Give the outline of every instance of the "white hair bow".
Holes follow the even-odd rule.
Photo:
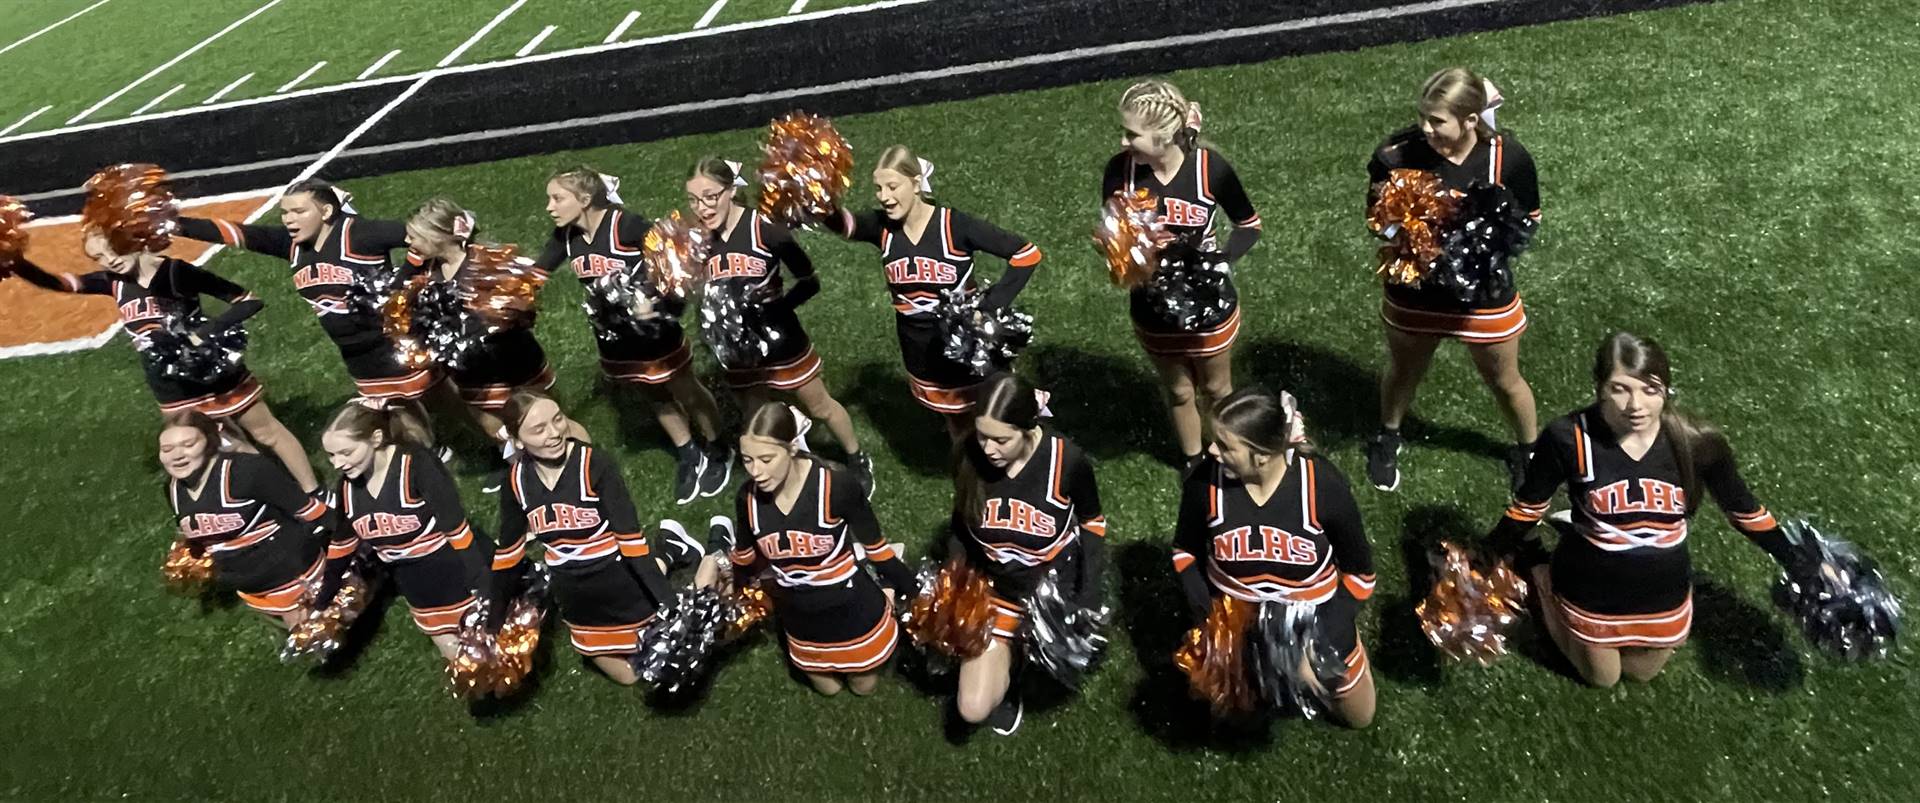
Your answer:
[[[1053,413],[1049,408],[1048,403],[1051,397],[1051,393],[1047,391],[1039,389],[1035,389],[1034,394],[1035,400],[1038,408],[1037,417],[1042,418],[1049,418],[1053,417]]]
[[[357,212],[352,205],[351,201],[353,196],[351,192],[341,187],[335,186],[333,190],[337,200],[336,207],[339,213],[349,215],[357,215]]]
[[[1498,89],[1490,80],[1483,79],[1483,86],[1487,99],[1487,106],[1480,112],[1481,119],[1485,121],[1489,129],[1497,128],[1495,120],[1496,112],[1503,102],[1503,98]]]
[[[620,185],[620,178],[609,174],[597,173],[605,188],[605,198],[610,204],[623,206],[624,202],[618,193],[618,189]]]
[[[737,161],[723,160],[732,172],[734,177],[731,185],[736,188],[743,188],[747,186],[747,181],[743,174],[743,164]]]
[[[1304,418],[1298,409],[1297,400],[1290,393],[1282,391],[1279,395],[1282,408],[1287,418],[1287,427],[1286,440],[1289,445],[1301,443],[1306,440],[1304,428]]]
[[[796,407],[788,404],[787,409],[793,417],[795,422],[796,434],[790,444],[796,452],[807,452],[811,451],[806,439],[807,434],[813,425],[812,419]]]
[[[930,179],[934,172],[935,166],[929,161],[923,158],[917,158],[920,171],[917,181],[917,190],[924,194],[931,194],[933,190]]]
[[[477,219],[471,211],[465,211],[454,220],[452,234],[458,239],[463,241],[471,238],[477,225]]]

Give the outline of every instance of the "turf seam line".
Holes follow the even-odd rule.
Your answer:
[[[93,4],[37,31],[0,49],[0,55],[29,42],[54,29],[109,2],[111,0],[99,0]]]
[[[148,80],[177,64],[277,5],[283,0],[270,0],[265,4],[206,38],[84,110],[66,122],[70,125],[78,123]]]

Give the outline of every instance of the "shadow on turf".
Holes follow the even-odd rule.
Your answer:
[[[1463,508],[1450,505],[1422,505],[1409,510],[1403,520],[1399,544],[1407,591],[1403,596],[1381,599],[1377,604],[1379,620],[1378,634],[1369,648],[1369,656],[1374,666],[1384,676],[1398,682],[1428,688],[1438,687],[1444,680],[1442,658],[1426,638],[1415,611],[1415,606],[1426,594],[1434,580],[1430,557],[1438,548],[1440,541],[1472,542],[1472,534],[1485,527]]]
[[[1700,667],[1708,677],[1759,691],[1778,694],[1799,688],[1804,684],[1805,668],[1798,650],[1790,643],[1779,617],[1770,611],[1741,599],[1733,590],[1714,580],[1695,575],[1693,596],[1695,609],[1692,637]]]
[[[1075,348],[1042,344],[1028,351],[1019,361],[1025,375],[1037,386],[1054,394],[1048,405],[1055,416],[1051,424],[1066,434],[1096,459],[1112,459],[1130,454],[1143,454],[1170,466],[1178,466],[1180,455],[1167,423],[1164,395],[1144,356],[1125,358],[1083,351]]]
[[[1367,440],[1379,431],[1379,374],[1374,366],[1363,366],[1340,354],[1314,346],[1276,338],[1254,340],[1241,346],[1240,371],[1236,376],[1236,386],[1258,383],[1274,390],[1286,390],[1299,399],[1313,439],[1331,450]],[[1402,428],[1409,440],[1464,454],[1503,459],[1508,445],[1480,431],[1433,424],[1414,413],[1407,416]]]
[[[887,450],[909,469],[924,476],[944,476],[948,474],[949,446],[945,425],[939,415],[921,406],[911,394],[903,371],[897,368],[898,360],[868,362],[857,366],[852,387],[830,389],[845,406],[861,410],[880,433]],[[872,450],[871,446],[863,444],[863,449]]]

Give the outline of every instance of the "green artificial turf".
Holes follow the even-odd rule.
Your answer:
[[[865,168],[886,144],[906,142],[936,163],[939,199],[1033,238],[1049,255],[1022,300],[1040,331],[1019,369],[1054,390],[1058,427],[1094,454],[1112,528],[1113,651],[1079,699],[1029,714],[1017,737],[946,738],[940,697],[893,678],[871,699],[820,699],[792,679],[764,637],[725,662],[702,704],[667,712],[585,670],[554,629],[538,687],[516,706],[474,713],[447,697],[437,656],[395,605],[359,656],[326,676],[276,664],[272,628],[229,600],[206,604],[166,594],[156,570],[171,534],[153,455],[155,421],[131,351],[120,342],[89,354],[0,362],[15,408],[1,420],[0,515],[10,559],[0,564],[0,719],[13,737],[0,760],[0,797],[27,799],[895,799],[1912,800],[1920,785],[1908,736],[1920,706],[1911,659],[1847,666],[1815,654],[1767,600],[1772,565],[1710,510],[1695,522],[1696,634],[1654,683],[1599,691],[1579,685],[1540,637],[1489,669],[1442,664],[1421,638],[1410,607],[1424,592],[1424,544],[1484,532],[1505,505],[1502,425],[1462,352],[1446,348],[1418,400],[1402,490],[1381,495],[1359,481],[1382,360],[1371,243],[1360,222],[1365,157],[1385,133],[1411,119],[1413,88],[1436,67],[1468,63],[1495,77],[1508,99],[1500,117],[1539,162],[1546,223],[1519,276],[1533,321],[1522,356],[1545,419],[1586,403],[1592,348],[1616,326],[1659,338],[1672,351],[1681,403],[1729,431],[1752,487],[1778,515],[1813,513],[1880,560],[1897,592],[1914,593],[1920,559],[1904,528],[1916,519],[1915,288],[1909,263],[1916,160],[1906,141],[1920,120],[1911,48],[1920,13],[1898,0],[1739,1],[1172,75],[1207,111],[1208,135],[1241,172],[1267,228],[1238,275],[1247,317],[1236,356],[1237,379],[1295,391],[1315,437],[1354,481],[1380,569],[1379,590],[1360,621],[1379,685],[1379,719],[1363,733],[1289,720],[1257,735],[1209,732],[1166,659],[1184,623],[1165,550],[1177,496],[1171,439],[1149,370],[1088,239],[1102,164],[1118,148],[1117,81],[841,118]],[[827,362],[825,382],[849,407],[877,462],[879,520],[916,560],[936,538],[950,499],[937,420],[908,399],[875,254],[817,233],[802,235],[826,287],[801,313]],[[546,231],[541,184],[551,170],[583,161],[620,176],[630,205],[653,214],[679,204],[685,170],[702,154],[752,158],[757,130],[352,181],[363,213],[399,217],[427,195],[446,194],[477,210],[484,234],[537,247]],[[601,386],[575,280],[561,276],[547,289],[538,331],[559,372],[563,404],[620,457],[643,514],[697,521],[728,508],[715,499],[676,509],[666,495],[673,465],[645,408]],[[284,421],[309,439],[350,385],[276,259],[223,254],[212,266],[267,298],[249,357]],[[473,518],[493,529],[493,499],[478,493],[480,446],[464,433],[462,479]]]

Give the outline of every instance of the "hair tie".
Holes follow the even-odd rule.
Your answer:
[[[602,173],[596,173],[605,188],[604,197],[607,202],[614,205],[624,205],[624,202],[618,193],[618,189],[620,185],[620,177]]]
[[[1297,444],[1303,443],[1307,440],[1304,427],[1304,416],[1298,411],[1297,400],[1290,393],[1283,391],[1279,395],[1282,408],[1286,416],[1286,441],[1289,448]]]
[[[1050,418],[1054,415],[1047,405],[1052,395],[1047,391],[1035,388],[1034,392],[1034,396],[1038,410],[1036,418]]]
[[[470,239],[477,225],[477,219],[471,211],[463,211],[453,222],[452,233],[455,238],[464,241]]]
[[[726,164],[733,173],[733,179],[730,186],[737,188],[743,188],[747,186],[747,182],[743,174],[743,166],[741,162],[730,160],[722,160]]]
[[[1185,118],[1185,126],[1197,132],[1201,130],[1203,122],[1203,117],[1201,112],[1200,105],[1196,102],[1188,102]]]
[[[810,448],[806,440],[806,436],[813,424],[811,418],[792,405],[785,405],[795,421],[796,434],[790,441],[791,448],[797,452],[811,452]]]
[[[1487,99],[1485,108],[1481,111],[1480,116],[1490,130],[1496,128],[1495,116],[1496,112],[1503,102],[1503,98],[1497,87],[1489,80],[1483,78],[1482,83]]]
[[[915,183],[919,193],[931,195],[933,190],[930,179],[934,172],[935,166],[929,161],[923,158],[916,158],[921,171]]]

